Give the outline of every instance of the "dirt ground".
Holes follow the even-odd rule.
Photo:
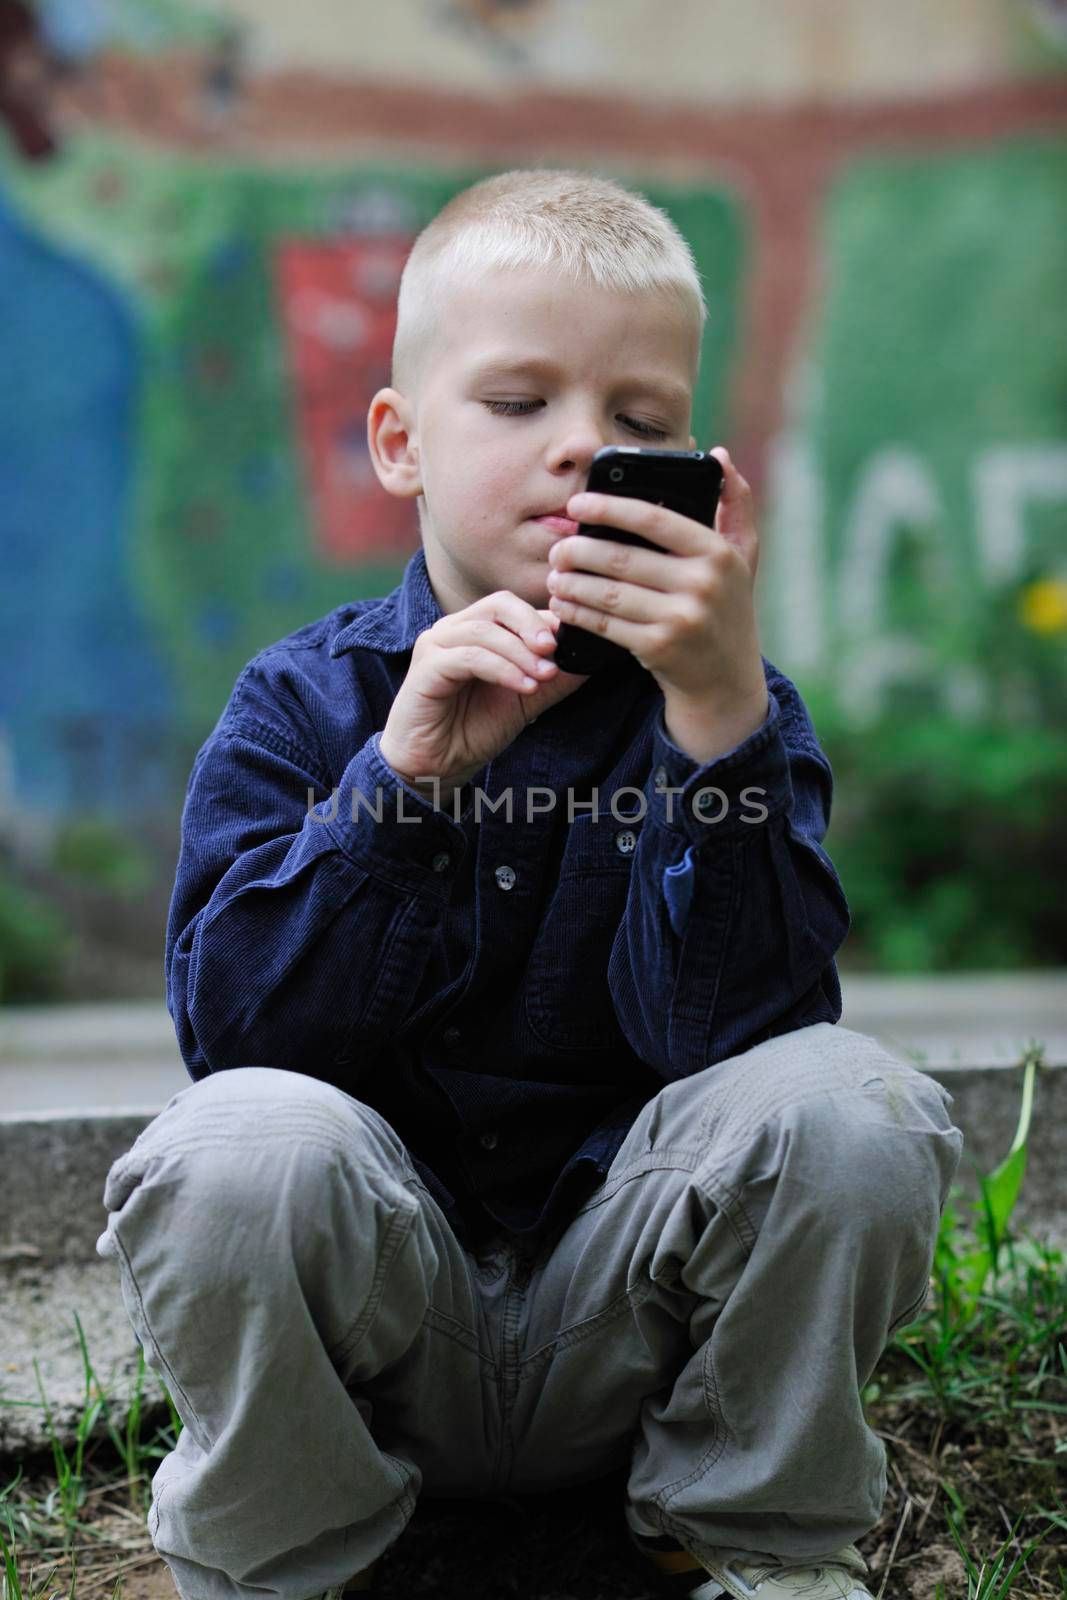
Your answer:
[[[660,1592],[645,1578],[628,1543],[622,1512],[624,1473],[584,1487],[542,1496],[480,1502],[421,1500],[410,1524],[380,1565],[378,1591],[385,1600],[432,1596],[442,1600],[502,1600],[513,1595],[528,1600],[655,1600]],[[123,1600],[174,1600],[176,1590],[168,1569],[154,1551],[145,1525],[113,1490],[98,1502],[85,1529],[94,1551],[78,1559],[77,1600],[110,1600],[121,1578]],[[967,1595],[963,1563],[948,1538],[936,1536],[905,1561],[897,1559],[883,1600],[932,1600],[939,1579],[951,1600]],[[882,1572],[900,1512],[887,1501],[886,1513],[877,1528],[857,1543],[868,1561]],[[22,1570],[23,1584],[42,1585],[54,1566],[48,1593],[66,1593],[69,1566],[53,1557],[49,1563]],[[880,1579],[876,1572],[871,1587],[876,1595]]]
[[[967,1600],[967,1571],[947,1526],[948,1484],[965,1508],[963,1540],[977,1563],[990,1562],[1021,1513],[1028,1513],[1017,1537],[1023,1549],[1049,1526],[1041,1511],[1055,1511],[1061,1450],[1056,1411],[1034,1410],[1026,1438],[989,1417],[944,1422],[926,1404],[894,1399],[888,1395],[868,1410],[868,1421],[887,1445],[889,1487],[881,1519],[855,1542],[871,1568],[867,1586],[882,1600],[934,1600],[937,1583],[943,1584],[946,1600]],[[622,1470],[588,1485],[543,1495],[478,1501],[420,1500],[409,1526],[381,1561],[377,1592],[386,1600],[509,1600],[655,1600],[658,1591],[640,1569],[640,1559],[629,1544],[623,1514],[626,1473]],[[176,1590],[169,1571],[151,1546],[143,1511],[132,1508],[128,1491],[112,1471],[104,1481],[102,1452],[87,1467],[90,1490],[78,1532],[77,1600],[111,1600],[121,1578],[121,1600],[174,1600]],[[1042,1542],[1010,1589],[1011,1600],[1058,1600],[1062,1592],[1056,1567],[1067,1566],[1067,1535],[1057,1529]],[[18,1565],[26,1599],[46,1585],[48,1596],[69,1594],[70,1566],[59,1551],[31,1566],[22,1555]],[[50,1456],[23,1465],[23,1485],[43,1501],[54,1484]],[[904,1380],[910,1375],[905,1358],[888,1351],[879,1375]],[[17,1464],[0,1461],[0,1488],[11,1482]]]

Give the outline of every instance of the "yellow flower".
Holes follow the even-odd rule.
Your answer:
[[[1067,581],[1055,578],[1035,580],[1022,591],[1019,599],[1018,614],[1023,624],[1033,631],[1042,634],[1051,634],[1067,630]]]

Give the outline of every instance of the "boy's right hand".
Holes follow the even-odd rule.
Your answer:
[[[528,723],[582,686],[588,675],[567,673],[551,662],[559,620],[551,610],[539,611],[507,589],[483,597],[462,610],[443,616],[415,640],[408,672],[394,700],[380,742],[381,755],[405,782],[426,784],[434,775],[451,788],[462,786],[509,745]],[[534,678],[537,688],[523,688],[523,676]],[[537,635],[549,632],[551,641],[540,643]],[[538,661],[546,662],[548,671],[535,670]]]

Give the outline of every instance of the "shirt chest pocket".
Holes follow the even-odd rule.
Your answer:
[[[558,881],[532,951],[527,971],[526,1016],[531,1030],[543,1043],[558,1049],[608,1052],[617,1048],[622,1036],[616,1019],[607,980],[608,963],[614,939],[625,910],[642,821],[616,820],[609,811],[594,822],[590,814],[579,815],[570,826]]]

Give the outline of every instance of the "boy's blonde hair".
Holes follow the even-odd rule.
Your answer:
[[[563,169],[510,169],[477,182],[455,195],[418,235],[406,261],[399,286],[390,384],[408,396],[416,391],[424,358],[433,338],[445,292],[451,282],[474,283],[498,271],[535,267],[554,268],[578,282],[592,282],[616,291],[659,291],[672,296],[692,319],[697,352],[707,314],[700,277],[689,245],[667,214],[611,178]]]

